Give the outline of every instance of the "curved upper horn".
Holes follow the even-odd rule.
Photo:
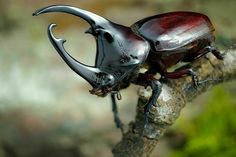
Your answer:
[[[88,11],[78,8],[72,6],[64,5],[53,5],[37,10],[34,14],[33,12],[33,16],[37,16],[44,13],[55,12],[61,12],[68,13],[73,15],[78,16],[82,18],[88,22],[91,26],[99,25],[103,23],[108,21],[108,20],[100,16]]]
[[[113,77],[112,75],[106,73],[95,67],[89,66],[86,65],[81,63],[68,54],[64,48],[63,43],[65,43],[65,40],[56,38],[53,34],[52,31],[53,27],[57,26],[55,25],[57,24],[50,24],[48,28],[48,35],[51,42],[59,54],[62,58],[72,70],[78,74],[90,83],[93,87],[97,87],[102,85],[103,83],[101,78],[99,78],[99,73],[101,76],[101,73],[106,75],[108,79],[112,82],[114,78]]]

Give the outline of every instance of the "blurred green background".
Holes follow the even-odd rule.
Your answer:
[[[74,5],[89,10],[105,17],[115,22],[129,26],[141,18],[169,11],[184,10],[201,12],[208,15],[216,28],[217,44],[219,48],[223,49],[228,47],[236,41],[236,0],[230,0],[118,0],[50,0],[46,1],[26,0],[0,0],[0,157],[90,157],[99,156],[103,157],[112,156],[110,149],[121,139],[120,131],[114,127],[109,98],[100,98],[90,95],[88,91],[91,87],[82,79],[70,70],[54,50],[47,37],[46,32],[48,23],[57,23],[58,26],[55,31],[56,36],[67,39],[66,48],[74,57],[87,64],[94,65],[96,46],[93,37],[83,33],[88,27],[87,23],[76,17],[64,14],[46,14],[39,17],[30,16],[36,9],[53,4],[63,4]],[[150,157],[224,157],[236,157],[236,102],[235,98],[236,88],[235,81],[214,88],[186,106],[176,124],[169,129]],[[137,86],[132,86],[126,90],[122,91],[123,99],[119,103],[120,114],[122,119],[126,124],[134,118],[137,99]]]

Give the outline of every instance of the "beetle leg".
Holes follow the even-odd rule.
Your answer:
[[[228,51],[232,50],[236,48],[236,44],[234,44],[232,45],[222,53],[219,52],[215,47],[211,46],[210,45],[210,50],[214,55],[215,57],[221,60],[223,60],[225,55],[229,52]]]
[[[166,72],[163,74],[165,78],[176,79],[182,78],[183,77],[187,75],[188,75],[192,76],[193,80],[197,80],[197,77],[195,72],[190,68],[185,68],[187,69],[177,69],[176,71],[172,72]]]
[[[199,81],[198,77],[196,73],[197,72],[192,71],[194,70],[190,68],[186,69],[180,69],[173,72],[166,72],[164,73],[164,77],[172,79],[176,79],[181,78],[187,75],[192,77],[192,80],[195,87],[199,86],[201,83],[201,81]]]
[[[157,105],[156,104],[156,103],[159,96],[161,92],[162,85],[159,81],[155,79],[156,80],[152,80],[149,82],[149,86],[150,85],[152,90],[152,94],[151,97],[150,97],[148,102],[145,107],[144,112],[144,128],[143,132],[146,128],[148,123],[148,117],[152,107]]]
[[[196,72],[193,71],[193,69],[188,69],[188,73],[186,73],[192,77],[192,80],[195,87],[198,87],[201,83],[202,85],[203,81],[199,81],[198,77],[196,73]],[[204,82],[205,82],[205,81],[204,80]]]
[[[162,85],[152,74],[148,74],[147,73],[143,74],[139,74],[139,75],[135,83],[139,85],[141,85],[145,87],[150,86],[152,90],[152,94],[148,101],[149,102],[145,105],[144,112],[144,128],[142,132],[142,136],[143,135],[146,127],[147,127],[149,114],[151,110],[152,107],[157,105],[156,104],[157,100],[161,92]]]
[[[189,71],[189,75],[193,76],[192,77],[192,80],[194,84],[194,88],[195,86],[196,88],[200,86],[200,85],[205,83],[209,81],[217,81],[212,79],[199,80],[197,75],[192,69],[188,69]]]
[[[117,105],[115,95],[115,93],[112,93],[111,96],[112,104],[112,108],[114,119],[114,121],[116,125],[116,127],[121,129],[122,134],[124,134],[123,124],[120,119],[118,113]]]
[[[217,59],[223,60],[224,57],[226,53],[221,53],[219,52],[221,51],[217,50],[218,49],[213,46],[208,46],[205,48],[209,51],[207,52],[211,52]]]
[[[227,51],[226,51],[223,53],[221,53],[218,49],[213,46],[209,46],[209,45],[205,47],[198,52],[199,55],[192,57],[194,58],[189,57],[191,58],[186,58],[185,57],[184,62],[190,62],[194,60],[196,60],[204,56],[207,60],[209,58],[205,55],[211,52],[217,59],[223,60],[224,56],[226,55]]]
[[[192,78],[193,83],[196,88],[200,85],[208,81],[213,81],[212,79],[200,80],[199,79],[196,73],[193,69],[189,68],[185,69],[180,69],[173,72],[168,72],[164,73],[164,75],[166,78],[175,79],[181,78],[187,75],[187,76],[191,76]]]

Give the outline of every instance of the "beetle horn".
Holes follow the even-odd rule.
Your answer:
[[[88,22],[92,27],[94,27],[108,21],[104,18],[91,12],[78,8],[72,6],[62,5],[51,5],[53,6],[49,6],[36,11],[37,12],[33,13],[33,16],[37,16],[44,13],[55,12],[61,12],[68,13],[73,15],[78,16],[82,18]]]
[[[93,87],[97,87],[100,85],[101,85],[99,81],[99,73],[104,73],[99,69],[95,67],[89,66],[86,65],[81,63],[75,59],[69,54],[66,51],[63,45],[63,44],[67,41],[63,39],[59,39],[54,36],[52,30],[56,25],[57,24],[50,24],[48,28],[48,35],[50,40],[54,47],[62,58],[72,70],[78,74],[90,83]]]

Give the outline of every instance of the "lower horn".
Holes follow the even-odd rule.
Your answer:
[[[55,24],[50,24],[48,28],[48,36],[52,44],[62,58],[72,70],[78,74],[86,80],[94,87],[96,87],[101,86],[101,82],[105,80],[99,81],[97,80],[100,80],[99,76],[102,74],[106,74],[106,75],[111,82],[113,78],[112,75],[106,73],[95,67],[89,66],[81,63],[75,59],[69,54],[66,51],[63,45],[66,41],[66,40],[56,38],[53,34],[52,29],[57,25]]]

